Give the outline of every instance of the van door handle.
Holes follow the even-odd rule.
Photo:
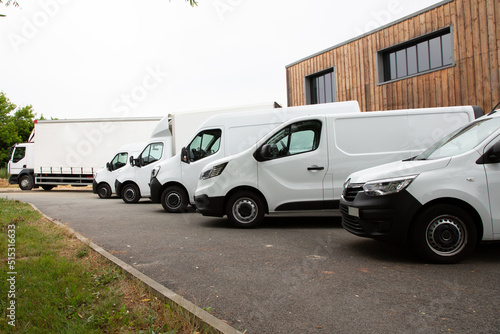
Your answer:
[[[324,167],[315,166],[311,166],[306,169],[310,171],[315,171],[324,170]]]

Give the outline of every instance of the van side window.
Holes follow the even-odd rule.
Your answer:
[[[319,145],[322,123],[316,120],[314,121],[306,121],[295,123],[283,129],[274,136],[265,144],[271,145],[272,158],[278,158],[303,153],[313,151],[317,149]]]
[[[220,145],[222,131],[219,129],[214,129],[212,130],[206,130],[199,133],[198,134],[189,145],[187,148],[189,153],[189,160],[192,162],[199,160],[214,154],[218,152]]]
[[[163,150],[163,143],[152,143],[147,146],[141,154],[140,158],[141,160],[141,165],[144,166],[159,160],[161,158]]]
[[[112,170],[116,170],[126,165],[128,157],[128,153],[124,152],[120,153],[118,153],[113,159],[111,162],[111,168]]]
[[[20,161],[21,160],[25,157],[26,149],[26,147],[16,147],[12,157],[12,161],[15,163]]]

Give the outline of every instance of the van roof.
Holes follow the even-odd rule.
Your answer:
[[[238,126],[239,125],[251,124],[257,122],[272,122],[281,123],[293,118],[301,116],[329,114],[331,113],[340,114],[346,114],[359,113],[361,112],[357,101],[347,101],[345,102],[339,102],[311,105],[291,107],[278,108],[263,110],[250,111],[230,113],[212,116],[201,125],[200,128],[204,128],[213,126],[232,125]]]

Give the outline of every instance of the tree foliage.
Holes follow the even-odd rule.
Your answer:
[[[3,92],[0,92],[0,167],[5,165],[5,164],[9,159],[9,151],[11,146],[17,143],[24,142],[28,140],[34,125],[35,114],[31,105],[19,108],[8,99]]]

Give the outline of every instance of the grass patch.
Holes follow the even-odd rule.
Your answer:
[[[2,235],[0,243],[0,290],[3,294],[0,298],[0,332],[5,333],[179,333],[203,333],[208,332],[197,327],[194,320],[165,304],[154,296],[140,283],[130,278],[117,267],[103,258],[73,236],[67,230],[48,221],[27,204],[0,198],[0,228]],[[16,280],[14,285],[8,279],[12,277]],[[13,319],[12,302],[15,308]],[[12,299],[8,294],[16,294]]]
[[[2,167],[1,169],[0,167],[0,179],[8,179],[10,175],[8,174],[7,169],[6,167]]]

